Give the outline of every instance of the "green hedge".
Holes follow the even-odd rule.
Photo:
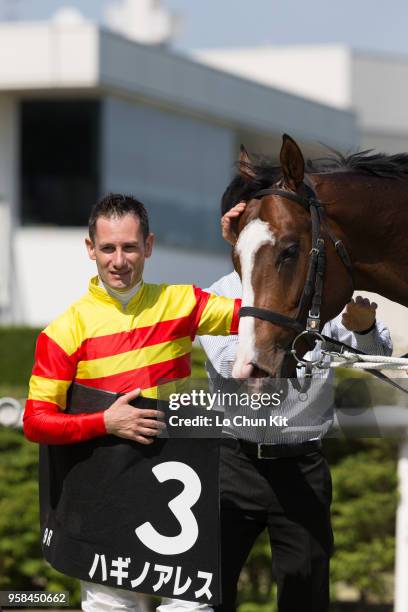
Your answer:
[[[75,606],[79,604],[79,586],[78,581],[63,575],[51,568],[42,555],[40,540],[38,496],[38,446],[25,440],[21,431],[0,427],[0,590],[26,590],[69,591],[71,604]]]
[[[33,364],[33,360],[36,340],[40,331],[39,329],[26,327],[0,327],[0,395],[16,395],[20,397],[25,395]],[[206,376],[203,364],[204,362],[204,356],[203,352],[200,348],[194,347],[192,357],[192,377],[197,378]]]
[[[40,330],[32,328],[22,327],[0,327],[0,385],[14,387],[26,387],[33,365],[33,358],[36,340]]]

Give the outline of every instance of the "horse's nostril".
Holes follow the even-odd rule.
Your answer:
[[[270,374],[265,370],[264,370],[255,364],[253,362],[253,371],[251,375],[251,378],[265,378],[270,376]]]

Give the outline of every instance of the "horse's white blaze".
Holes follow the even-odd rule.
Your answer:
[[[242,231],[239,236],[235,249],[240,260],[242,280],[242,306],[254,306],[254,290],[252,282],[252,276],[256,253],[265,244],[275,244],[276,239],[273,233],[270,229],[268,223],[256,218],[248,224]],[[253,317],[244,317],[240,319],[239,328],[239,339],[237,351],[237,356],[232,373],[235,378],[248,378],[252,372],[251,362],[256,358],[255,341],[255,322]]]

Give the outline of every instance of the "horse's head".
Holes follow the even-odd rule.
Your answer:
[[[246,209],[239,220],[237,229],[238,239],[233,252],[234,264],[242,280],[243,298],[243,307],[251,307],[240,320],[237,358],[233,371],[234,377],[293,375],[295,362],[292,357],[284,362],[288,366],[282,373],[282,366],[295,337],[305,328],[311,306],[311,298],[315,288],[316,278],[311,279],[312,225],[316,228],[319,211],[310,209],[309,203],[314,193],[310,186],[305,183],[303,156],[296,142],[284,134],[280,157],[280,171],[272,173],[269,165],[269,180],[265,165],[252,164],[246,151],[242,148],[239,164],[240,176],[234,180],[243,187],[240,195],[236,192],[234,196],[247,201]],[[325,254],[318,257],[315,249],[314,256],[320,259],[319,266],[326,260],[325,266],[323,299],[319,314],[321,324],[338,314],[351,295],[352,290],[347,270],[335,252],[332,241],[325,240]],[[310,346],[306,341],[300,340],[298,347],[299,354],[303,355]],[[326,231],[318,219],[321,236],[326,239]],[[261,310],[254,312],[253,307]]]

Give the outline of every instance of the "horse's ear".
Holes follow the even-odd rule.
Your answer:
[[[239,172],[242,178],[246,180],[252,180],[256,175],[255,171],[254,171],[252,163],[248,153],[243,144],[240,144],[240,153],[238,162],[238,166]]]
[[[280,163],[284,178],[285,183],[291,188],[295,190],[303,180],[305,163],[301,150],[295,141],[288,135],[284,133],[280,156]]]

